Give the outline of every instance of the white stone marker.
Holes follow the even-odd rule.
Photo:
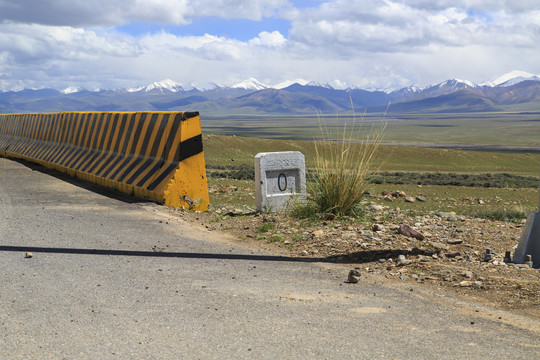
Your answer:
[[[528,256],[532,257],[533,268],[540,268],[540,201],[539,204],[539,212],[530,212],[525,224],[517,247],[515,251],[513,261],[517,264],[525,263]]]
[[[256,205],[258,211],[282,211],[287,210],[292,201],[305,201],[306,193],[305,159],[303,154],[297,151],[290,151],[288,152],[282,152],[260,153],[255,156],[255,175]]]

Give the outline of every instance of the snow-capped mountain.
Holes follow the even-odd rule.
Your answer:
[[[130,89],[109,90],[89,91],[72,86],[59,91],[51,88],[37,89],[27,89],[0,92],[0,113],[63,111],[67,109],[75,111],[131,111],[174,110],[197,111],[207,114],[221,116],[235,113],[241,109],[242,113],[265,114],[292,114],[311,113],[316,109],[330,112],[351,110],[351,102],[355,108],[367,108],[373,111],[385,110],[391,102],[390,111],[398,112],[485,111],[504,111],[511,105],[510,112],[519,109],[530,111],[540,109],[540,76],[521,71],[513,71],[490,82],[483,83],[478,85],[467,80],[453,79],[429,86],[423,89],[413,86],[391,91],[370,90],[355,88],[337,80],[326,84],[300,79],[285,81],[269,87],[253,77],[231,86],[218,85],[214,83],[193,83],[184,87],[179,83],[169,79]]]
[[[66,94],[70,94],[80,92],[82,89],[78,87],[75,87],[71,86],[66,88],[62,90],[61,89],[61,93]]]
[[[501,86],[505,87],[517,84],[521,82],[529,80],[536,81],[540,81],[540,75],[536,75],[523,71],[516,70],[503,75],[492,81],[488,81],[480,84],[484,86],[495,87]]]
[[[399,97],[407,98],[413,96],[423,90],[418,87],[414,86],[409,86],[411,87],[407,87],[392,91],[386,91],[384,92],[394,97],[401,98]]]
[[[295,84],[298,84],[304,86],[308,84],[310,82],[309,81],[302,79],[296,79],[294,80],[289,80],[281,82],[275,85],[271,86],[271,88],[278,89],[283,89]]]
[[[150,84],[145,86],[141,86],[136,88],[131,88],[125,89],[129,92],[147,92],[145,93],[152,92],[156,93],[163,92],[173,92],[173,93],[186,91],[185,90],[180,83],[174,81],[169,79],[167,79],[157,82],[153,82]]]
[[[440,89],[444,89],[446,91],[452,91],[459,90],[465,88],[474,88],[478,87],[478,85],[472,82],[467,80],[455,79],[451,79],[440,83],[428,86],[427,87],[423,89],[423,91],[428,90]]]
[[[268,86],[266,85],[254,78],[250,78],[241,82],[231,86],[231,88],[236,89],[257,90],[262,90],[268,88]]]

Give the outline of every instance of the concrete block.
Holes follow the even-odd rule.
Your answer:
[[[523,264],[527,255],[531,255],[532,257],[533,267],[537,268],[540,267],[540,212],[531,212],[528,216],[526,223],[523,229],[522,234],[514,255],[514,263],[519,264]]]
[[[256,203],[258,211],[286,211],[293,201],[305,201],[306,195],[305,160],[303,153],[295,151],[283,152],[260,153],[255,156],[255,175]]]

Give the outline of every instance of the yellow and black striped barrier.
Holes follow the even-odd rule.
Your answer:
[[[127,193],[154,199],[166,205],[194,210],[204,211],[208,209],[209,200],[201,133],[200,118],[198,112],[66,112],[62,113],[22,114],[0,115],[0,156],[20,158],[88,180],[94,183]]]

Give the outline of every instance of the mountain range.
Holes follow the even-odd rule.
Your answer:
[[[221,117],[229,116],[278,115],[312,115],[318,113],[333,114],[345,111],[365,109],[370,112],[387,111],[391,113],[463,112],[500,111],[540,111],[540,76],[520,71],[514,71],[500,77],[493,81],[477,84],[464,80],[454,79],[420,89],[414,86],[392,91],[365,90],[357,88],[344,88],[300,80],[288,81],[270,87],[253,78],[231,86],[220,86],[214,83],[201,90],[192,85],[186,86],[171,80],[156,82],[136,88],[92,91],[70,87],[62,90],[47,88],[0,92],[0,113],[79,111],[156,111],[175,110],[198,111],[205,116]]]

